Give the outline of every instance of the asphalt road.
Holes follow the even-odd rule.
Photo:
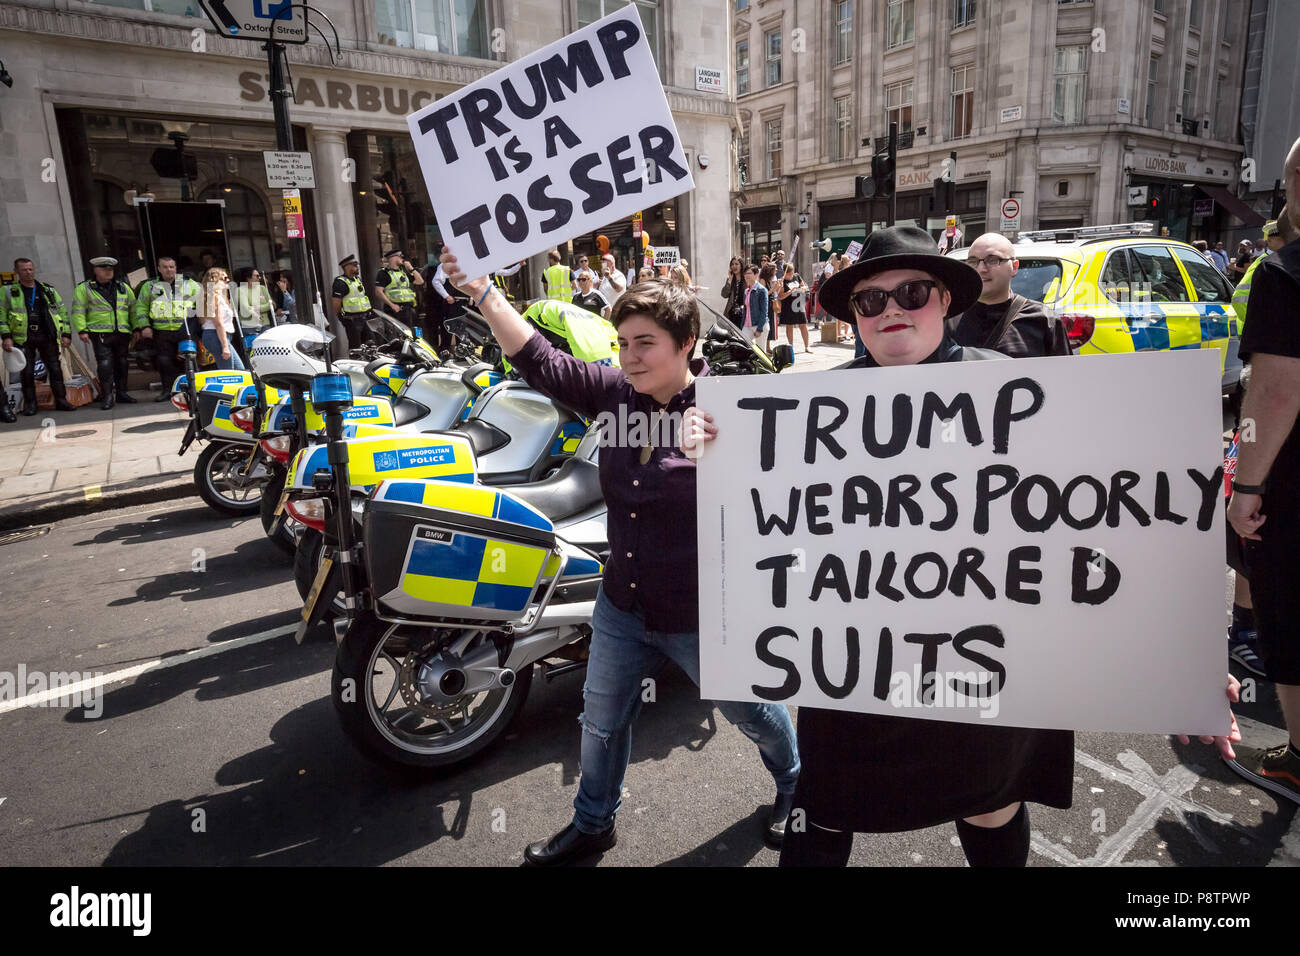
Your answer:
[[[160,660],[164,665],[112,683],[86,713],[85,708],[35,707],[0,712],[5,766],[0,793],[0,865],[277,864],[518,865],[526,843],[566,824],[577,785],[581,672],[536,682],[510,736],[475,762],[435,777],[410,780],[369,763],[354,751],[338,727],[328,695],[333,639],[320,633],[299,647],[290,636],[299,604],[286,561],[262,536],[258,521],[220,519],[195,498],[59,522],[44,533],[0,544],[0,606],[24,609],[0,623],[0,672],[126,672]],[[1181,747],[1164,738],[1086,734],[1078,735],[1073,809],[1033,808],[1033,865],[1258,865],[1300,863],[1300,830],[1294,807],[1243,783],[1206,746]],[[777,854],[763,847],[758,830],[774,791],[753,747],[675,672],[660,677],[657,703],[646,705],[636,726],[618,842],[601,865],[776,865]],[[857,838],[853,862],[871,865],[960,865],[963,860],[952,826],[911,833]],[[1248,741],[1272,743],[1284,737],[1272,687],[1263,683],[1256,702],[1238,708]]]

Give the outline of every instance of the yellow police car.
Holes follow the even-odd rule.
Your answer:
[[[1199,348],[1219,348],[1224,394],[1237,395],[1242,364],[1238,356],[1239,330],[1231,302],[1232,288],[1213,263],[1187,242],[1155,235],[1151,222],[1020,233],[1014,246],[1020,269],[1012,281],[1012,291],[1046,303],[1061,317],[1074,352],[1084,355]],[[964,259],[970,250],[961,248],[950,255]]]

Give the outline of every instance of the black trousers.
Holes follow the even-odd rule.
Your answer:
[[[128,357],[131,337],[130,333],[117,332],[109,333],[97,333],[91,332],[90,336],[96,362],[98,375],[106,396],[110,394],[122,395],[127,393]]]
[[[184,328],[175,330],[153,330],[153,340],[156,346],[156,360],[163,392],[170,393],[173,384],[178,376],[184,372],[183,364],[178,359],[178,346],[187,337]]]
[[[347,336],[349,351],[359,348],[365,342],[368,332],[365,324],[369,313],[361,313],[355,316],[350,316],[343,312],[339,317]]]
[[[24,399],[34,403],[36,396],[34,365],[38,353],[47,370],[49,386],[56,397],[64,397],[64,383],[59,358],[59,350],[57,340],[44,335],[29,337],[22,347],[27,364],[20,374],[20,381]]]
[[[391,308],[386,305],[383,306],[383,311],[404,324],[409,328],[415,329],[416,319],[413,305],[409,304],[399,304],[396,309]]]

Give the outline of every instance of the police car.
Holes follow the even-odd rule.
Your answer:
[[[1223,392],[1235,398],[1240,387],[1239,329],[1231,302],[1232,288],[1213,263],[1187,242],[1155,235],[1152,223],[1140,222],[1104,226],[1019,233],[1014,246],[1020,269],[1012,281],[1012,291],[1043,302],[1060,314],[1073,350],[1082,355],[1182,349],[1219,348]],[[950,256],[966,259],[969,248],[956,250]]]

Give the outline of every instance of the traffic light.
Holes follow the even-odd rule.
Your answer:
[[[386,172],[373,178],[377,187],[375,191],[377,212],[388,217],[395,217],[398,213],[398,206],[395,192],[393,188],[394,174],[390,172]]]
[[[1160,203],[1159,197],[1153,193],[1149,199],[1148,204],[1151,212],[1158,212]]]
[[[876,194],[876,185],[872,177],[868,176],[855,176],[855,199],[872,199]]]
[[[892,197],[895,190],[895,157],[886,150],[872,155],[872,177],[875,187],[875,195],[880,198],[885,199]]]

